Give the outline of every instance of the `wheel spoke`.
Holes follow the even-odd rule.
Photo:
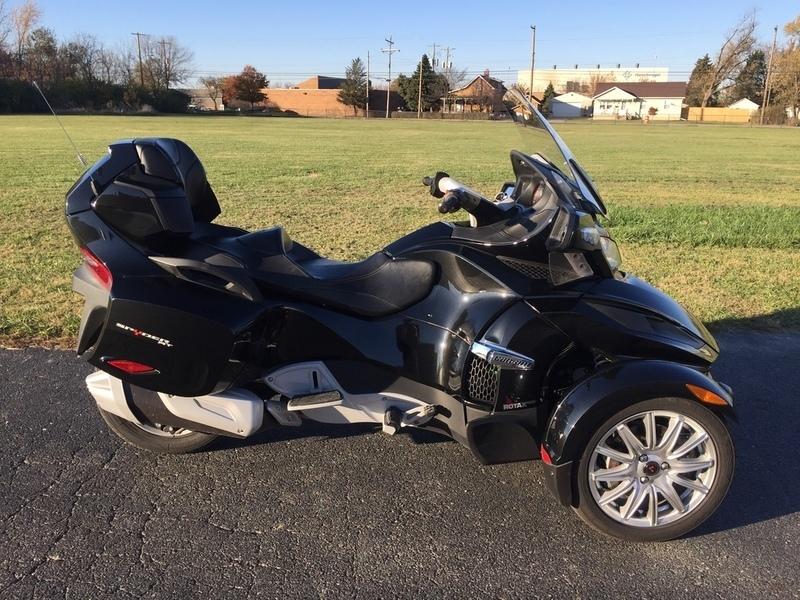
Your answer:
[[[625,423],[621,423],[616,428],[620,437],[632,455],[637,456],[643,453],[644,448],[641,442]]]
[[[631,463],[634,458],[632,455],[622,453],[607,446],[602,444],[601,444],[596,447],[596,452],[611,459],[621,463]]]
[[[679,495],[673,486],[669,481],[662,481],[654,484],[662,495],[673,508],[675,510],[682,513],[686,510],[683,502]]]
[[[656,437],[657,433],[656,428],[655,413],[651,411],[645,414],[645,416],[643,420],[645,429],[645,446],[649,449],[654,449],[656,446]]]
[[[592,479],[596,482],[609,482],[625,480],[631,478],[631,471],[628,464],[624,464],[606,469],[599,469],[591,473]]]
[[[684,473],[692,473],[706,470],[714,465],[714,461],[710,459],[705,459],[699,458],[697,459],[684,459],[672,462],[670,465],[670,471],[675,474]]]
[[[668,456],[668,460],[673,460],[678,459],[686,454],[704,442],[708,439],[708,434],[703,431],[701,432],[696,432],[683,444],[678,448],[672,451]]]
[[[626,520],[631,518],[638,508],[639,508],[647,494],[647,490],[646,486],[639,485],[639,484],[635,482],[633,491],[628,498],[625,504],[621,507],[620,511],[622,518]]]
[[[620,498],[630,491],[633,486],[633,480],[629,479],[623,481],[615,487],[602,495],[599,502],[599,506],[605,506],[614,501]]]
[[[658,525],[658,504],[657,491],[655,486],[651,485],[649,488],[649,515],[650,525],[654,527]]]
[[[697,480],[693,480],[677,475],[670,475],[669,479],[676,484],[688,489],[695,491],[704,495],[709,492],[709,488],[701,482]]]
[[[684,424],[684,420],[682,416],[673,416],[675,417],[670,417],[667,429],[664,433],[661,442],[658,446],[657,450],[671,452],[676,444]]]

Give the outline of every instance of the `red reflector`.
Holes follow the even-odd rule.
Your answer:
[[[552,460],[549,454],[544,445],[545,444],[541,444],[540,449],[540,453],[541,459],[544,463],[548,465],[552,465]]]
[[[84,258],[85,263],[90,269],[97,280],[106,289],[110,289],[112,285],[112,276],[111,272],[105,264],[87,248],[81,246],[80,250]]]
[[[104,362],[128,374],[141,374],[152,373],[156,371],[153,367],[133,361],[121,359],[112,359]]]

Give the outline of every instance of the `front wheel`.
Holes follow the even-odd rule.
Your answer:
[[[679,537],[694,529],[714,512],[725,497],[732,479],[735,458],[733,444],[725,425],[713,412],[696,402],[681,398],[661,398],[636,403],[616,413],[602,424],[586,445],[576,472],[578,500],[575,510],[581,518],[601,532],[630,541],[663,541]]]
[[[187,429],[171,428],[149,423],[135,423],[103,410],[97,407],[103,419],[112,431],[125,441],[139,448],[153,452],[179,454],[193,452],[208,445],[218,437],[215,435],[191,431]]]

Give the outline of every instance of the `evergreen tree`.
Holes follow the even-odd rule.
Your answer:
[[[756,50],[751,53],[742,69],[735,79],[734,84],[729,92],[729,99],[733,102],[743,98],[748,98],[756,103],[761,104],[765,86],[767,66],[766,56],[762,50]]]
[[[548,85],[544,92],[542,100],[541,111],[545,116],[550,116],[552,108],[552,103],[553,99],[556,95],[554,88],[551,81]]]
[[[687,87],[685,101],[688,106],[699,106],[702,104],[704,91],[707,85],[708,79],[713,76],[713,64],[708,54],[707,54],[697,60],[690,77]],[[708,106],[715,106],[717,103],[716,94],[711,97]]]
[[[409,78],[401,74],[397,79],[398,90],[409,110],[416,111],[419,95],[420,72],[422,75],[422,110],[430,110],[437,104],[449,87],[446,79],[443,75],[435,73],[431,66],[427,55],[423,54],[422,58],[415,71]]]
[[[351,61],[350,66],[346,69],[345,80],[342,84],[338,95],[338,99],[341,103],[352,107],[356,116],[358,108],[364,109],[366,106],[366,97],[368,84],[366,70],[363,63],[360,58],[356,58]]]

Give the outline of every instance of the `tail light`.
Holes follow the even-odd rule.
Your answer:
[[[113,280],[111,272],[107,266],[95,255],[86,247],[81,247],[80,250],[84,258],[84,261],[89,268],[96,279],[104,288],[108,290],[111,288]]]

